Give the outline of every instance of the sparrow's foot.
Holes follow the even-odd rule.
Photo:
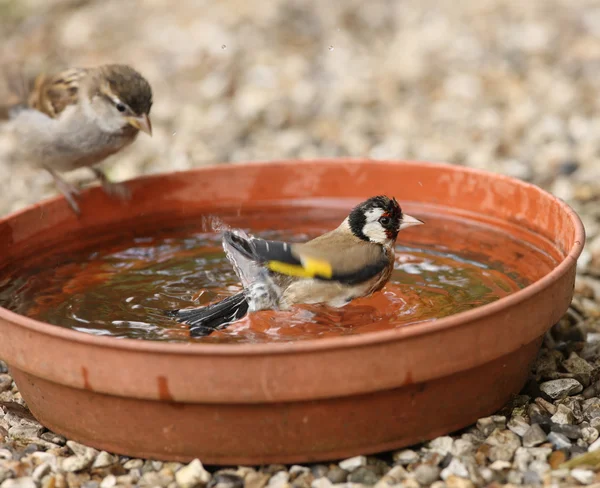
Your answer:
[[[79,189],[65,180],[55,171],[52,168],[46,167],[46,169],[52,177],[58,190],[62,193],[70,206],[74,212],[78,215],[80,215],[80,209],[75,199],[80,193]]]
[[[94,173],[101,183],[104,190],[109,196],[114,197],[120,198],[122,200],[127,200],[131,199],[131,192],[127,186],[123,183],[119,183],[111,182],[103,171],[97,168],[91,168]]]

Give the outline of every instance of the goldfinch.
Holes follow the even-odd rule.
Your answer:
[[[225,231],[223,238],[223,246],[229,259],[242,283],[244,290],[219,302],[199,308],[174,310],[167,312],[180,322],[190,325],[191,336],[204,336],[242,318],[247,314],[263,310],[287,310],[297,304],[325,304],[337,308],[342,307],[356,298],[368,296],[382,289],[390,278],[394,265],[394,247],[399,231],[408,227],[423,224],[423,221],[403,213],[395,198],[384,196],[375,196],[357,205],[337,228],[305,243],[290,243],[260,239],[248,236],[241,230]]]

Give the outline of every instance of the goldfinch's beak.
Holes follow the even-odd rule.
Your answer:
[[[400,230],[404,229],[411,226],[419,225],[424,224],[424,222],[416,218],[406,214],[403,214],[401,223],[399,229]]]
[[[151,136],[152,136],[152,127],[151,122],[147,114],[144,114],[138,117],[128,117],[127,120],[129,124],[135,128],[144,132]]]

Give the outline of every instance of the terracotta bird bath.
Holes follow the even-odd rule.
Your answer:
[[[134,198],[129,203],[111,199],[98,188],[85,190],[80,201],[82,216],[76,217],[61,196],[36,204],[0,220],[0,285],[14,279],[24,269],[51,264],[53,255],[64,255],[136,231],[150,231],[223,210],[329,198],[356,202],[377,194],[395,195],[406,212],[424,219],[439,217],[468,222],[505,233],[531,250],[531,255],[512,253],[488,242],[488,253],[507,263],[531,284],[495,302],[440,319],[378,332],[283,343],[237,344],[173,343],[96,336],[45,323],[0,308],[0,357],[6,362],[30,411],[49,429],[95,448],[137,457],[186,461],[197,457],[207,464],[303,463],[380,452],[416,443],[462,428],[501,407],[522,388],[545,333],[566,312],[572,298],[576,262],[584,243],[584,231],[578,216],[560,200],[534,186],[503,176],[445,164],[340,159],[219,165],[184,172],[143,177],[127,182]],[[452,245],[452,234],[441,229],[437,238]],[[472,239],[471,250],[478,250],[478,239]]]

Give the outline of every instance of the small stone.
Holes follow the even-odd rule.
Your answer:
[[[393,459],[395,463],[403,466],[415,463],[419,461],[419,455],[414,451],[409,449],[398,451],[393,453]]]
[[[440,454],[444,456],[451,452],[454,440],[449,436],[442,436],[437,438],[430,441],[429,445],[429,449]]]
[[[204,487],[211,481],[211,474],[205,470],[199,459],[195,459],[187,465],[183,467],[175,473],[175,478],[177,483],[180,488],[187,488]]]
[[[10,390],[12,386],[12,378],[7,374],[0,374],[0,392],[2,392]]]
[[[348,476],[347,481],[351,483],[357,483],[365,485],[373,485],[377,482],[379,477],[377,475],[374,471],[371,466],[361,466],[351,472]]]
[[[431,484],[435,481],[439,479],[440,475],[440,470],[437,466],[433,466],[426,464],[420,464],[414,471],[414,476],[417,481],[422,485],[427,486]]]
[[[551,431],[565,435],[568,439],[578,439],[582,437],[581,429],[577,425],[561,424],[552,424]]]
[[[555,451],[551,453],[551,454],[548,461],[550,465],[553,470],[558,469],[559,466],[566,461],[566,454],[562,451]]]
[[[126,462],[123,465],[124,468],[129,470],[134,469],[139,469],[143,467],[144,461],[140,459],[131,459]]]
[[[445,481],[447,488],[475,488],[473,482],[466,478],[455,476],[449,476]]]
[[[535,403],[539,406],[545,410],[551,415],[555,414],[557,409],[555,405],[549,402],[543,398],[542,397],[538,397],[535,399]]]
[[[527,431],[530,427],[529,423],[525,419],[523,416],[518,415],[513,417],[509,420],[507,424],[507,428],[516,434],[522,437]]]
[[[569,358],[563,362],[563,367],[569,372],[575,375],[578,380],[582,382],[583,386],[588,386],[590,383],[591,376],[594,370],[593,366],[589,364],[586,360],[582,358],[575,352],[571,352]]]
[[[116,476],[112,475],[108,475],[102,480],[100,484],[100,488],[112,488],[117,485],[117,481]]]
[[[51,442],[60,446],[64,446],[66,443],[66,439],[62,436],[49,431],[47,432],[41,433],[40,438],[49,442]]]
[[[546,434],[542,428],[537,424],[532,424],[523,436],[523,446],[528,447],[534,447],[545,442],[547,438]]]
[[[314,478],[317,479],[326,476],[328,473],[329,469],[326,465],[322,464],[318,464],[311,466],[310,470]]]
[[[600,439],[598,439],[595,441],[589,446],[588,451],[595,451],[600,449]]]
[[[118,456],[112,455],[105,451],[101,451],[97,456],[94,461],[92,465],[93,469],[99,468],[103,468],[111,466],[118,462]]]
[[[75,454],[82,457],[95,457],[98,453],[98,451],[92,448],[76,442],[72,441],[67,441],[66,443],[70,450]]]
[[[356,457],[349,458],[339,462],[339,467],[345,470],[350,472],[358,468],[367,464],[367,458],[364,456],[354,456]]]
[[[486,439],[485,443],[490,446],[488,457],[492,462],[498,460],[510,461],[512,458],[516,449],[521,446],[520,438],[515,434],[509,430],[496,430]]]
[[[348,475],[348,471],[339,467],[334,465],[329,471],[326,476],[332,483],[343,483],[347,481]]]
[[[273,488],[284,488],[289,486],[289,473],[286,471],[279,471],[272,475],[266,487]]]
[[[501,471],[509,469],[512,467],[512,463],[505,461],[503,461],[499,460],[494,462],[488,467],[491,469],[495,471]]]
[[[548,436],[548,441],[550,441],[556,449],[565,449],[571,447],[572,443],[570,441],[565,435],[555,432],[551,432]]]
[[[579,393],[583,390],[583,387],[579,381],[571,378],[563,378],[545,382],[540,385],[540,389],[549,396],[554,399],[559,399],[571,395]]]
[[[44,427],[34,425],[22,424],[18,424],[10,427],[8,433],[11,438],[15,440],[28,441],[32,440],[37,439],[43,428]]]
[[[468,470],[464,463],[458,458],[452,458],[448,466],[441,471],[440,475],[443,480],[447,481],[449,477],[453,476],[461,478],[468,478],[469,474]]]
[[[584,485],[590,484],[594,481],[595,477],[595,473],[593,471],[586,469],[581,469],[578,468],[571,470],[570,474],[575,480]]]
[[[534,403],[533,403],[528,406],[527,413],[529,417],[531,424],[538,424],[541,426],[549,426],[551,423],[550,418],[545,409]]]
[[[472,442],[464,439],[458,439],[454,441],[451,453],[453,456],[460,457],[471,454],[475,451],[475,447]]]
[[[586,443],[591,444],[597,440],[599,436],[599,432],[596,428],[590,427],[584,427],[581,431],[582,438]]]
[[[230,473],[220,473],[214,475],[208,484],[208,488],[244,488],[244,479],[236,474]]]
[[[568,407],[564,406],[566,405],[558,404],[556,413],[551,417],[551,421],[557,424],[574,424],[574,418],[573,413]]]
[[[405,468],[399,465],[396,465],[389,470],[375,485],[375,488],[386,488],[389,486],[395,485],[399,483],[406,478],[408,474]]]
[[[333,485],[331,481],[325,477],[321,477],[316,479],[311,483],[311,488],[329,488],[333,487]],[[246,482],[246,488],[248,486]]]
[[[35,482],[32,477],[21,477],[14,479],[8,479],[1,484],[1,488],[37,488]]]
[[[506,427],[506,416],[495,415],[490,417],[480,418],[477,422],[477,428],[487,437],[496,429],[504,430]]]
[[[245,482],[245,488],[264,488],[267,484],[269,480],[270,476],[269,474],[260,472],[255,472],[255,471],[245,476],[244,480]],[[326,478],[320,478],[316,481],[322,480],[326,481],[331,484]]]
[[[42,463],[35,468],[32,473],[32,478],[38,483],[40,482],[43,477],[51,471],[51,465],[48,463]]]

